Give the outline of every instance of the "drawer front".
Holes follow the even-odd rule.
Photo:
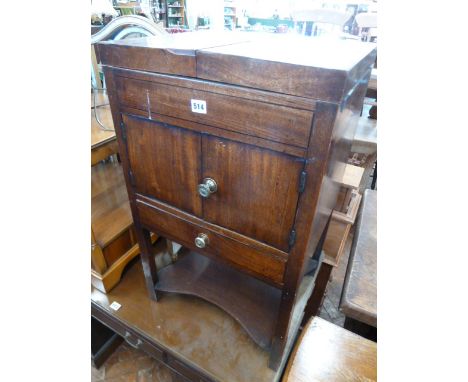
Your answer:
[[[121,105],[145,111],[149,115],[155,113],[208,125],[247,135],[304,148],[308,147],[308,141],[311,129],[313,112],[250,99],[237,97],[194,89],[194,85],[190,80],[186,81],[187,87],[177,86],[133,79],[117,76],[115,81],[119,91],[119,101]],[[203,109],[195,108],[198,112],[192,111],[192,100],[205,101]]]
[[[238,234],[229,235],[228,230],[214,230],[206,225],[199,225],[149,204],[137,198],[137,208],[141,223],[149,229],[173,240],[200,253],[225,261],[242,271],[276,286],[282,286],[287,255],[282,256],[274,255],[263,249],[261,244],[254,246],[240,242]],[[206,235],[203,241],[205,245],[202,249],[195,244],[195,240],[202,234]]]

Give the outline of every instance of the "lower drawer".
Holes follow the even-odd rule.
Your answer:
[[[276,286],[281,287],[283,284],[283,278],[286,262],[286,258],[282,258],[236,240],[212,229],[208,227],[208,224],[195,224],[160,208],[137,199],[137,206],[141,224],[150,230],[179,243],[199,253],[220,259],[232,265],[242,271]],[[195,244],[196,239],[202,237],[201,244],[205,243],[205,247],[201,248]]]

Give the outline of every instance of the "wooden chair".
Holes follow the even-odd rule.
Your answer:
[[[352,16],[352,13],[348,13],[322,8],[324,9],[298,10],[293,11],[292,16],[295,28],[297,31],[297,23],[302,22],[301,34],[306,34],[308,22],[312,22],[312,28],[311,35],[315,36],[320,35],[327,25],[331,26],[332,32],[342,35],[344,25],[347,23]],[[323,28],[319,28],[321,24]]]
[[[97,33],[91,36],[91,50],[92,84],[94,88],[103,88],[103,83],[94,46],[98,42],[106,40],[120,40],[126,38],[138,36],[164,36],[168,34],[163,27],[161,22],[157,24],[145,17],[134,15],[116,17]]]
[[[336,381],[377,381],[377,345],[373,342],[365,339],[340,327],[315,316],[304,328],[289,359],[282,382]]]

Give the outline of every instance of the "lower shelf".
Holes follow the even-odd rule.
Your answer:
[[[158,273],[158,282],[155,287],[159,291],[193,295],[209,301],[224,310],[237,320],[257,344],[266,350],[270,347],[277,319],[281,295],[280,290],[231,268],[192,251],[181,251],[179,258],[176,262],[161,269]]]

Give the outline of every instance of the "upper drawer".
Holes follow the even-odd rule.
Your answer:
[[[118,95],[121,105],[142,110],[146,112],[159,114],[191,121],[273,141],[304,148],[307,147],[312,123],[313,111],[299,109],[226,94],[226,86],[223,94],[194,89],[194,82],[188,79],[183,83],[188,87],[170,85],[116,76],[116,85],[119,90]],[[205,101],[204,113],[199,113],[192,111],[192,100]],[[238,94],[240,89],[236,88],[234,93]]]

